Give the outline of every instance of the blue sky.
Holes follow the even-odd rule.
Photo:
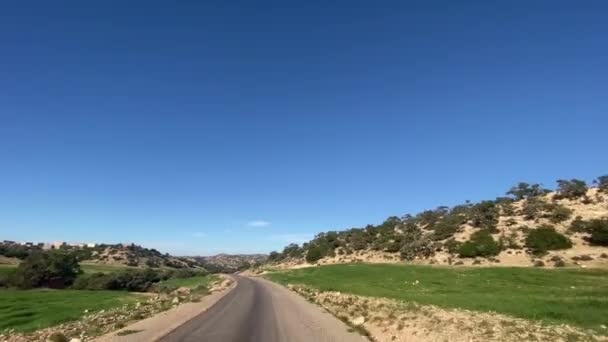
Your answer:
[[[196,1],[48,1],[8,2],[0,5],[0,239],[134,242],[178,254],[211,254],[221,252],[267,252],[311,237],[316,232],[381,222],[385,217],[502,195],[513,183],[522,180],[553,186],[556,179],[578,177],[589,181],[608,172],[606,129],[608,125],[608,4],[604,1],[404,1],[362,2],[358,1],[254,2]]]

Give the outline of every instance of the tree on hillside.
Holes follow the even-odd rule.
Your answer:
[[[271,251],[268,257],[268,261],[271,262],[279,261],[282,259],[282,255],[276,251]]]
[[[541,255],[545,254],[548,250],[558,250],[572,248],[572,242],[565,236],[556,231],[554,227],[549,225],[543,225],[535,229],[530,231],[527,236],[525,242],[526,247],[534,254]]]
[[[471,207],[470,216],[471,224],[475,227],[484,228],[489,230],[492,232],[496,231],[496,228],[498,221],[500,213],[499,207],[497,207],[493,201],[483,201]]]
[[[317,245],[311,245],[308,249],[308,250],[306,254],[306,261],[310,263],[313,263],[319,260],[324,257],[322,249]]]
[[[470,239],[459,246],[458,251],[461,257],[471,258],[480,256],[481,257],[486,257],[493,256],[499,254],[501,249],[499,244],[495,241],[490,233],[488,229],[482,229],[477,231],[471,235]]]
[[[77,259],[74,254],[57,251],[51,251],[47,252],[36,252],[27,257],[19,266],[15,274],[15,281],[17,286],[21,288],[33,288],[40,287],[63,288],[72,284],[81,270]]]
[[[286,257],[295,258],[299,258],[303,255],[303,251],[298,244],[292,243],[287,246],[286,246],[281,254]]]
[[[524,204],[522,207],[520,214],[523,215],[525,220],[534,220],[540,218],[547,207],[548,203],[539,198],[533,197],[525,200]]]
[[[533,197],[541,196],[549,192],[549,190],[543,189],[541,184],[533,184],[531,185],[525,182],[521,182],[514,186],[505,194],[513,196],[516,200],[520,200]]]
[[[604,175],[597,178],[594,182],[602,192],[607,192],[608,194],[608,175]]]
[[[588,240],[592,245],[608,246],[608,217],[603,219],[596,219],[592,220],[588,223],[587,228],[591,235]]]
[[[558,188],[558,198],[576,199],[577,198],[582,197],[586,195],[588,189],[587,185],[584,181],[576,179],[569,180],[557,180]]]

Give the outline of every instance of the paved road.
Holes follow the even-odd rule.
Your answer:
[[[235,276],[238,283],[235,289],[230,292],[210,309],[180,327],[159,341],[166,342],[314,342],[362,342],[367,340],[355,333],[348,332],[346,325],[328,313],[323,312],[319,307],[306,301],[297,295],[280,286],[263,279]]]

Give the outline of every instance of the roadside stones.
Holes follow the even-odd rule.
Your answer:
[[[69,341],[72,342],[82,342],[81,339],[77,338],[73,338]]]
[[[175,294],[176,293],[180,295],[189,295],[191,293],[191,289],[187,287],[179,287],[179,288],[175,290]]]
[[[172,304],[179,304],[180,300],[179,297],[175,297],[172,301]]]
[[[351,322],[353,325],[358,326],[363,325],[361,324],[365,323],[365,317],[361,316],[354,318]]]

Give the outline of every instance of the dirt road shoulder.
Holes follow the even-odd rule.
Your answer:
[[[136,322],[121,329],[102,336],[94,340],[96,342],[146,342],[155,341],[166,335],[180,326],[209,309],[222,298],[236,287],[236,282],[232,276],[223,275],[232,281],[228,287],[220,291],[212,293],[206,296],[199,302],[186,303],[169,310],[143,320]]]

